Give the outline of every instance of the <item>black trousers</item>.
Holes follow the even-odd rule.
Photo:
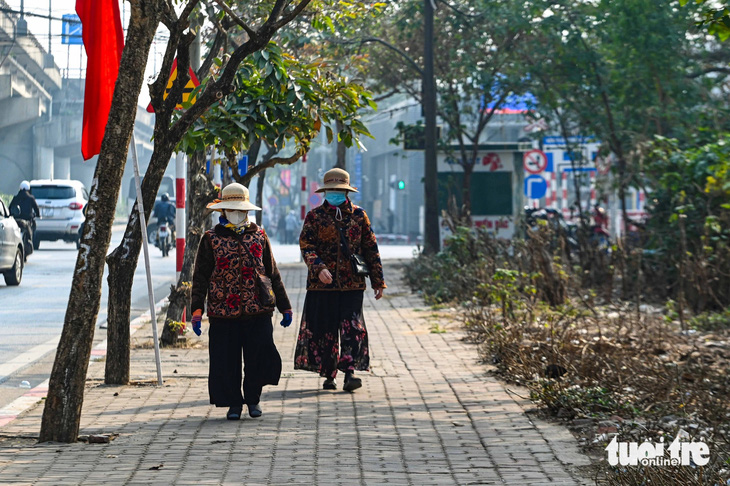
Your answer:
[[[282,362],[274,342],[271,314],[244,319],[232,319],[210,318],[209,347],[209,389],[210,403],[220,407],[235,407],[244,404],[253,405],[259,403],[263,385],[277,385],[281,374]],[[242,374],[242,357],[244,369]]]

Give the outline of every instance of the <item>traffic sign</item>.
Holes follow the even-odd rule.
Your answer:
[[[192,104],[196,103],[196,97],[191,97],[192,93],[196,87],[200,85],[200,83],[192,68],[189,68],[189,79],[184,88],[182,94],[182,102],[188,102]],[[177,77],[177,58],[173,62],[170,76],[167,85],[163,94],[163,100],[167,98],[175,80]],[[148,112],[152,113],[155,111],[151,101],[147,108]],[[174,109],[182,109],[184,105],[178,104]]]
[[[321,196],[319,194],[315,193],[311,194],[308,200],[311,207],[319,206],[321,204],[322,200]]]
[[[537,149],[533,149],[525,153],[523,159],[523,164],[526,171],[532,174],[538,174],[542,172],[546,169],[548,161],[546,154],[542,151]]]
[[[542,176],[538,175],[531,175],[526,177],[524,183],[524,192],[525,196],[529,199],[539,199],[545,196],[547,189],[547,182]]]
[[[75,45],[83,45],[82,34],[82,25],[79,16],[75,14],[64,14],[62,17],[62,44]]]

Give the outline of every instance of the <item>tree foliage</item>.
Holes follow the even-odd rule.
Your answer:
[[[363,86],[333,72],[326,61],[305,63],[284,52],[276,43],[272,43],[243,62],[236,75],[233,93],[214,105],[196,121],[181,142],[181,149],[189,153],[210,146],[220,146],[225,153],[234,155],[249,148],[253,142],[260,140],[279,151],[290,141],[295,145],[294,152],[301,155],[307,152],[313,138],[324,128],[330,143],[337,137],[350,146],[359,142],[359,137],[371,135],[360,119],[364,108],[376,108],[371,95]],[[334,124],[338,119],[345,127],[335,135]]]

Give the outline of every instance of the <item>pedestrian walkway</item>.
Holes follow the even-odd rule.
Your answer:
[[[365,485],[487,485],[590,484],[581,477],[580,467],[590,463],[578,450],[572,436],[560,426],[537,421],[524,412],[533,406],[487,373],[484,365],[479,363],[476,346],[464,342],[457,323],[439,322],[448,332],[432,333],[433,313],[399,281],[399,265],[391,263],[384,266],[389,287],[383,300],[375,301],[370,290],[366,293],[365,316],[370,335],[372,373],[362,373],[364,387],[354,393],[321,390],[322,379],[312,373],[292,370],[297,326],[285,329],[275,325],[275,338],[285,364],[280,386],[263,388],[263,418],[226,421],[226,409],[209,406],[207,392],[207,335],[188,348],[162,350],[164,387],[154,386],[156,375],[149,325],[133,335],[131,386],[103,386],[103,361],[90,364],[80,434],[119,434],[110,443],[36,444],[42,413],[42,402],[0,428],[0,484],[96,484]],[[305,271],[301,263],[280,266],[295,312],[295,324],[304,300]]]

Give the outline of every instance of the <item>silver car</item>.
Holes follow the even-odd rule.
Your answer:
[[[69,242],[77,242],[79,238],[79,231],[85,219],[82,209],[86,206],[89,197],[86,188],[80,181],[72,180],[34,180],[30,182],[31,192],[35,198],[41,212],[41,218],[36,221],[36,230],[34,234],[34,248],[38,250],[41,240],[54,241],[60,239]]]
[[[14,218],[10,215],[10,211],[0,199],[0,270],[3,274],[6,285],[15,286],[19,285],[21,280],[24,266],[24,252],[22,240],[21,231]]]

